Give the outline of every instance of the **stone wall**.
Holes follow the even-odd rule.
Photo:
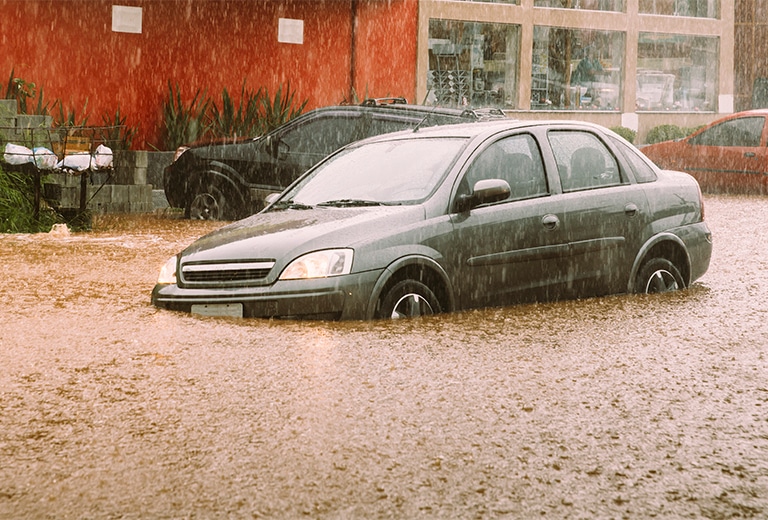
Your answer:
[[[151,212],[160,207],[166,207],[162,190],[163,169],[172,162],[174,152],[126,151],[114,151],[113,170],[91,172],[87,174],[86,195],[87,209],[94,213],[132,213]],[[16,101],[2,99],[0,103],[0,127],[2,134],[0,141],[4,145],[9,142],[29,147],[42,146],[51,149],[57,149],[58,133],[50,131],[52,118],[44,116],[17,114]],[[47,185],[44,193],[60,195],[58,207],[64,209],[75,209],[80,207],[81,174],[55,172],[46,174],[43,181]]]

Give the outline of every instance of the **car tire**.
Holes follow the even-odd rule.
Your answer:
[[[672,262],[665,258],[655,258],[646,262],[640,270],[636,279],[635,292],[642,294],[652,294],[656,293],[669,292],[685,288],[685,283],[680,272]]]
[[[399,318],[425,316],[440,313],[442,309],[438,299],[429,287],[420,282],[411,279],[398,282],[389,290],[380,302],[377,317],[385,319],[395,319]]]
[[[214,181],[209,181],[197,187],[190,196],[185,211],[186,217],[191,219],[206,220],[236,220],[239,216],[240,207],[242,206],[241,198],[230,188]]]

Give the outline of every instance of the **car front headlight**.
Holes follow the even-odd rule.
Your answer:
[[[172,163],[173,162],[177,161],[184,153],[190,149],[190,147],[186,146],[181,146],[176,149],[173,159]]]
[[[177,256],[174,256],[168,259],[165,264],[161,267],[157,282],[159,284],[176,284],[177,282],[176,274]]]
[[[349,274],[351,270],[353,255],[353,250],[349,249],[334,249],[318,251],[306,254],[292,261],[284,270],[280,276],[280,280],[288,280],[320,278]]]

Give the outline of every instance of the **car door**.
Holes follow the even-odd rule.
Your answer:
[[[563,231],[569,244],[568,261],[568,276],[570,289],[578,295],[600,294],[625,290],[631,268],[637,253],[644,242],[650,221],[650,209],[642,186],[630,181],[623,158],[615,154],[598,135],[588,130],[564,130],[548,131],[548,140],[557,163],[562,192],[557,203],[561,207]]]
[[[724,192],[749,193],[765,183],[765,174],[768,170],[768,149],[765,145],[765,117],[752,115],[729,119],[708,128],[688,138],[679,162],[683,169],[697,178],[702,186],[711,191]]]
[[[560,223],[562,216],[553,205],[542,159],[536,139],[527,132],[501,138],[488,145],[477,154],[461,177],[456,190],[456,197],[469,193],[477,181],[487,179],[503,179],[510,184],[510,196],[503,201],[452,214],[453,230],[449,244],[441,249],[454,272],[454,286],[459,304],[462,308],[503,304],[535,299],[549,299],[557,296],[555,286],[564,280],[565,273],[563,259],[568,247]]]

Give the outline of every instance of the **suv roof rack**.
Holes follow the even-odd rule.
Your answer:
[[[407,104],[406,98],[402,97],[387,97],[383,98],[369,98],[364,100],[361,104],[361,106],[378,106],[396,104]]]
[[[489,108],[466,109],[462,112],[461,116],[465,118],[479,120],[486,120],[507,118],[506,114],[500,108],[487,107]]]

